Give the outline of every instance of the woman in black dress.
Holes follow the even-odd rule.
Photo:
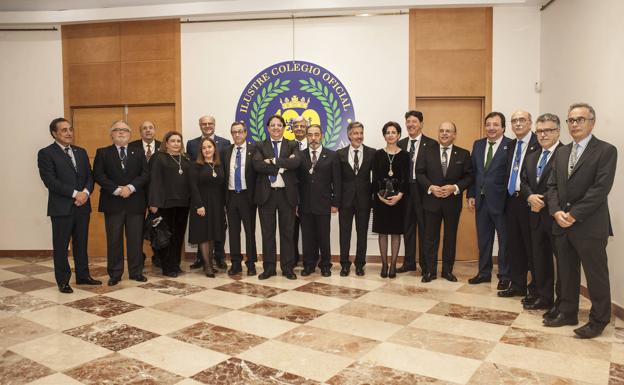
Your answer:
[[[377,150],[373,159],[373,185],[377,192],[374,199],[373,224],[372,230],[379,234],[379,245],[382,263],[381,275],[382,279],[387,277],[396,278],[396,263],[400,246],[401,236],[404,232],[404,217],[405,213],[403,195],[407,191],[409,160],[408,154],[400,149],[397,145],[401,132],[401,126],[395,122],[387,122],[382,129],[382,133],[387,144],[385,148]],[[389,269],[387,255],[388,237],[389,233],[391,237],[391,263]]]
[[[159,150],[155,155],[150,172],[149,201],[150,211],[161,216],[171,232],[170,242],[168,246],[158,251],[161,260],[163,275],[170,277],[177,277],[178,273],[183,271],[180,269],[181,255],[181,249],[186,229],[190,196],[187,179],[190,162],[184,151],[182,134],[175,131],[169,131],[164,137]]]
[[[203,138],[200,143],[200,150],[196,162],[190,166],[189,185],[191,193],[191,206],[189,222],[189,242],[198,244],[204,259],[204,271],[207,277],[214,278],[213,261],[213,250],[215,241],[225,241],[225,181],[224,170],[222,166],[216,144],[211,138]]]

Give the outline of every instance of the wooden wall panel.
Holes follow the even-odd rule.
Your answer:
[[[129,107],[127,119],[129,124],[132,129],[132,140],[140,138],[139,129],[139,125],[146,120],[153,122],[156,128],[156,139],[161,140],[165,133],[175,129],[175,107],[172,105],[163,105],[161,106],[137,106]]]
[[[121,61],[140,61],[151,60],[174,59],[176,56],[175,28],[180,26],[178,20],[156,20],[150,21],[127,22],[120,25],[121,45]]]
[[[119,23],[98,23],[96,24],[87,24],[65,25],[62,28],[63,50],[67,51],[66,58],[68,64],[90,63],[111,62],[120,60],[120,50]]]
[[[131,62],[121,62],[121,100],[126,104],[176,103],[176,98],[175,86],[176,68],[175,60],[167,60],[155,61]]]
[[[487,49],[487,13],[484,8],[450,8],[448,9],[424,9],[416,11],[410,21],[414,23],[415,49],[420,50],[461,50],[465,49],[480,50]]]
[[[69,88],[68,92],[70,106],[117,105],[122,104],[121,89],[121,66],[119,62],[109,62],[111,63],[87,64],[83,64],[69,65],[69,75],[70,79],[68,83]]]
[[[482,52],[471,50],[444,50],[440,51],[426,50],[421,50],[417,56],[414,65],[419,69],[415,74],[414,79],[418,96],[463,97],[470,96],[480,97],[485,95],[485,73],[483,69],[486,64]]]

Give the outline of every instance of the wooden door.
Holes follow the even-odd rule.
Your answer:
[[[156,105],[132,106],[127,108],[127,121],[132,129],[132,140],[140,139],[139,125],[144,121],[148,120],[155,124],[156,132],[156,139],[161,141],[166,132],[173,130],[181,131],[176,128],[175,106],[172,104],[165,105]],[[185,138],[185,143],[187,139]]]
[[[416,109],[422,111],[424,116],[424,134],[437,140],[439,124],[445,121],[453,121],[457,127],[457,136],[454,144],[471,152],[473,142],[482,136],[482,118],[484,114],[484,98],[416,98]],[[457,240],[457,246],[456,259],[464,261],[478,259],[478,252],[476,232],[475,213],[467,208],[465,202],[465,194],[463,194],[464,206],[460,219]]]

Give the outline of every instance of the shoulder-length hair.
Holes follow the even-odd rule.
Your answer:
[[[166,144],[167,142],[171,137],[176,135],[180,137],[181,143],[181,154],[183,154],[186,156],[184,145],[183,137],[181,133],[177,131],[171,130],[173,131],[168,131],[164,136],[162,140],[161,144],[159,148],[159,151],[164,152],[166,152]]]
[[[207,163],[205,159],[202,151],[203,145],[205,142],[209,142],[213,145],[215,152],[214,150],[213,161],[214,165],[220,165],[220,156],[216,143],[213,139],[208,137],[203,137],[199,144],[197,159],[196,162],[198,164],[203,165]]]

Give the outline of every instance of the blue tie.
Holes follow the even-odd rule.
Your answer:
[[[543,170],[547,162],[548,156],[550,152],[549,150],[548,150],[543,151],[543,152],[538,165],[537,168],[537,172],[536,174],[537,178],[538,183],[543,172]]]
[[[514,194],[516,190],[516,183],[520,166],[520,161],[522,153],[522,147],[523,141],[518,141],[513,163],[512,171],[508,186],[508,192],[510,196]]]
[[[235,188],[235,192],[239,193],[242,189],[241,172],[241,147],[237,147],[236,159],[235,168],[235,182],[234,180]]]
[[[279,150],[278,146],[281,141],[273,141],[274,158],[276,159],[279,158]],[[271,175],[270,174],[269,179],[271,183],[275,183],[277,179],[277,175]]]

